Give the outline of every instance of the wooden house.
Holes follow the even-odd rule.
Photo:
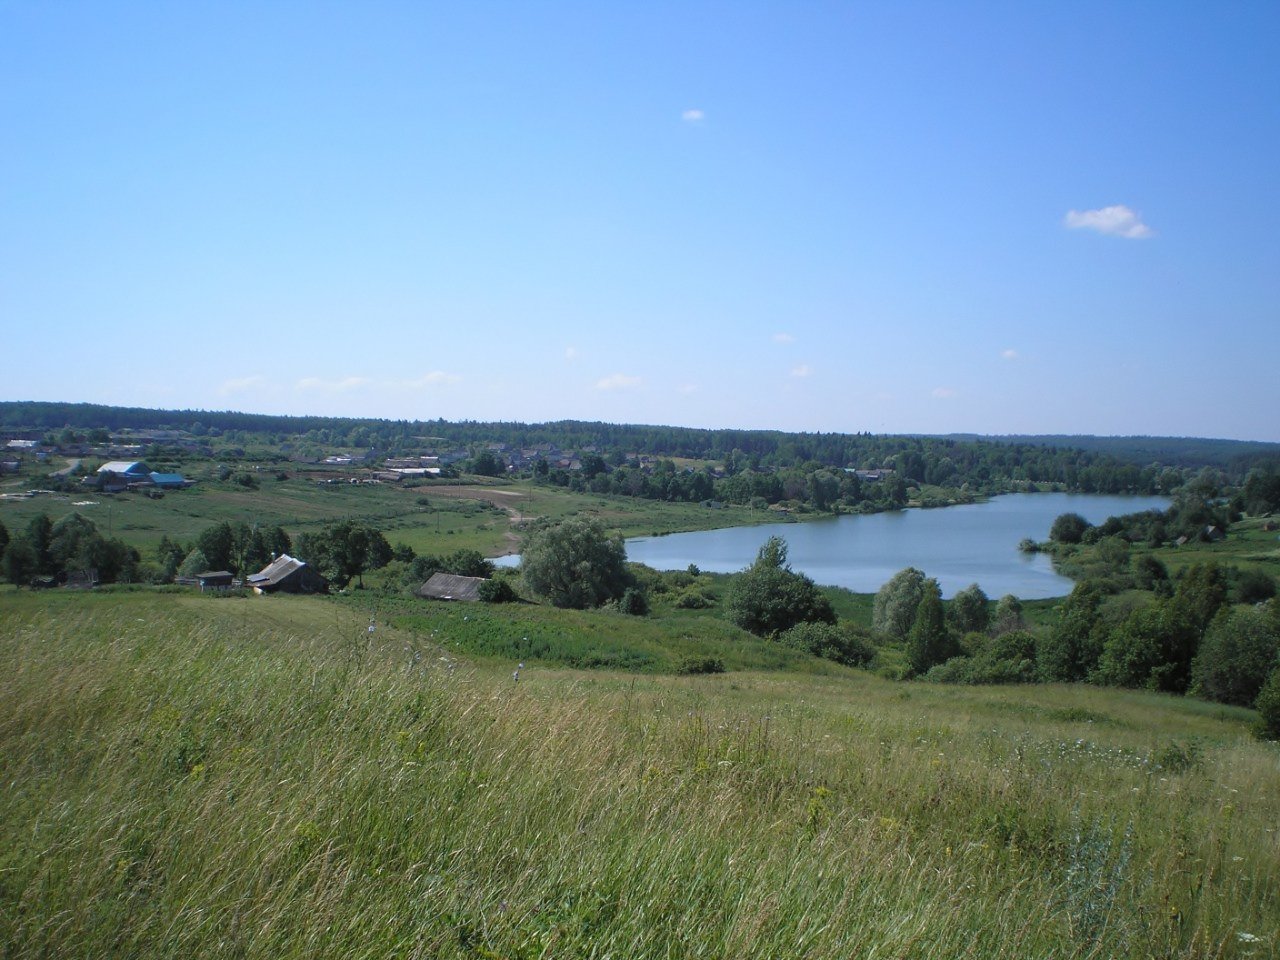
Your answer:
[[[327,579],[303,561],[282,553],[262,570],[245,578],[245,585],[253,589],[255,593],[327,593],[329,585]]]
[[[479,600],[479,588],[486,578],[470,577],[438,572],[415,591],[417,596],[426,599],[475,602]]]

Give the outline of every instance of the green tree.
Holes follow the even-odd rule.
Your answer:
[[[71,513],[61,519],[52,527],[49,548],[54,570],[69,571],[93,568],[101,568],[106,560],[105,542],[91,520],[78,513]],[[104,579],[108,579],[100,569],[99,573]]]
[[[3,565],[4,578],[16,586],[26,585],[38,572],[38,559],[35,549],[25,537],[16,537],[10,540],[0,560]]]
[[[26,540],[34,553],[35,561],[35,574],[42,575],[50,575],[57,571],[56,564],[51,552],[51,545],[53,524],[48,516],[42,513],[35,517],[29,522],[26,533]]]
[[[553,524],[538,524],[526,536],[522,550],[521,570],[525,583],[531,592],[557,607],[581,609],[595,607],[621,596],[630,582],[625,565],[625,548],[621,537],[616,534],[606,534],[597,520],[570,519]]]
[[[1060,514],[1054,521],[1051,527],[1049,536],[1051,541],[1066,544],[1077,544],[1081,542],[1085,533],[1092,525],[1084,517],[1077,513]]]
[[[981,633],[987,630],[990,619],[989,599],[979,585],[974,583],[955,594],[947,605],[947,618],[949,623],[958,634]]]
[[[209,565],[204,570],[220,571],[224,570],[243,574],[256,571],[240,570],[233,562],[235,539],[230,523],[225,521],[206,528],[197,536],[194,546],[206,559]]]
[[[10,540],[10,536],[8,531],[4,524],[0,522],[0,555],[2,555]]]
[[[469,472],[483,476],[497,477],[505,474],[505,466],[503,462],[497,455],[485,449],[473,457],[470,463]]]
[[[896,640],[904,640],[910,632],[924,591],[925,577],[924,572],[912,567],[908,567],[898,572],[878,590],[873,603],[873,630]]]
[[[836,623],[836,617],[830,603],[807,576],[792,570],[787,562],[787,545],[780,537],[770,537],[760,549],[755,561],[732,580],[726,599],[725,608],[728,619],[743,629],[760,636],[773,636],[800,623],[813,622]]]
[[[1036,658],[1041,680],[1049,682],[1075,682],[1085,680],[1096,667],[1105,642],[1105,628],[1100,611],[1105,596],[1097,584],[1086,580],[1076,584],[1071,593],[1057,609],[1058,619],[1049,631],[1041,635],[1038,641]]]
[[[196,546],[185,557],[177,570],[177,576],[187,579],[194,578],[201,573],[210,572],[211,568],[207,556]]]
[[[1103,683],[1128,687],[1143,687],[1167,692],[1184,693],[1190,683],[1191,667],[1198,639],[1193,625],[1186,621],[1173,601],[1157,601],[1135,610],[1111,632],[1105,644],[1095,677]]]
[[[442,568],[450,573],[462,576],[488,578],[493,576],[495,568],[493,563],[485,558],[477,551],[469,549],[460,549],[442,559]]]
[[[1194,685],[1200,696],[1220,702],[1248,707],[1254,702],[1272,669],[1277,666],[1280,652],[1280,640],[1274,620],[1265,611],[1252,607],[1226,608],[1212,621],[1201,644],[1193,666]]]
[[[914,618],[907,637],[906,650],[908,664],[913,675],[921,675],[934,666],[942,663],[959,653],[958,646],[947,629],[939,585],[936,580],[929,578],[924,582]]]
[[[1022,615],[1023,608],[1020,600],[1012,594],[1006,594],[997,601],[993,621],[990,630],[995,635],[1015,630],[1024,630],[1026,625]]]
[[[188,551],[182,545],[169,539],[167,535],[163,535],[156,551],[156,557],[161,569],[163,581],[172,581]]]
[[[338,588],[345,588],[354,578],[363,589],[363,571],[385,565],[391,558],[391,549],[384,536],[378,531],[353,521],[343,521],[300,538],[300,552],[305,551],[301,559],[311,564]]]

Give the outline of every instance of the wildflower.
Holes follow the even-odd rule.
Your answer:
[[[1237,939],[1244,943],[1256,943],[1261,941],[1261,938],[1248,932],[1237,932]]]

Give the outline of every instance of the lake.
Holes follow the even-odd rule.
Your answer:
[[[1046,493],[1003,495],[982,503],[933,509],[914,509],[869,515],[845,516],[799,523],[790,522],[639,538],[627,541],[627,558],[661,570],[684,569],[691,563],[708,572],[735,573],[748,565],[769,536],[778,535],[787,541],[791,566],[821,584],[841,586],[860,593],[873,593],[899,570],[912,565],[938,580],[945,598],[976,581],[992,599],[1010,593],[1025,600],[1064,596],[1072,590],[1072,581],[1055,573],[1048,555],[1022,553],[1017,546],[1025,538],[1046,541],[1053,520],[1062,513],[1077,512],[1096,525],[1113,515],[1167,508],[1169,500],[1163,497]]]

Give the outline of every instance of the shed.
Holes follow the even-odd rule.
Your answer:
[[[485,582],[487,578],[469,577],[439,572],[432,575],[416,592],[417,596],[426,599],[465,601],[474,602],[479,600],[479,586]]]
[[[99,577],[97,568],[90,567],[77,570],[69,571],[66,576],[65,587],[75,589],[93,589],[99,585]]]
[[[230,571],[206,571],[196,575],[196,582],[201,592],[210,591],[224,591],[229,589],[233,586],[234,576]]]
[[[289,593],[324,593],[328,591],[328,580],[303,561],[282,553],[262,570],[245,578],[245,585],[254,589],[258,593],[284,592]]]
[[[163,473],[152,471],[149,476],[152,483],[158,487],[168,489],[178,489],[186,486],[187,481],[181,474],[171,473]]]

